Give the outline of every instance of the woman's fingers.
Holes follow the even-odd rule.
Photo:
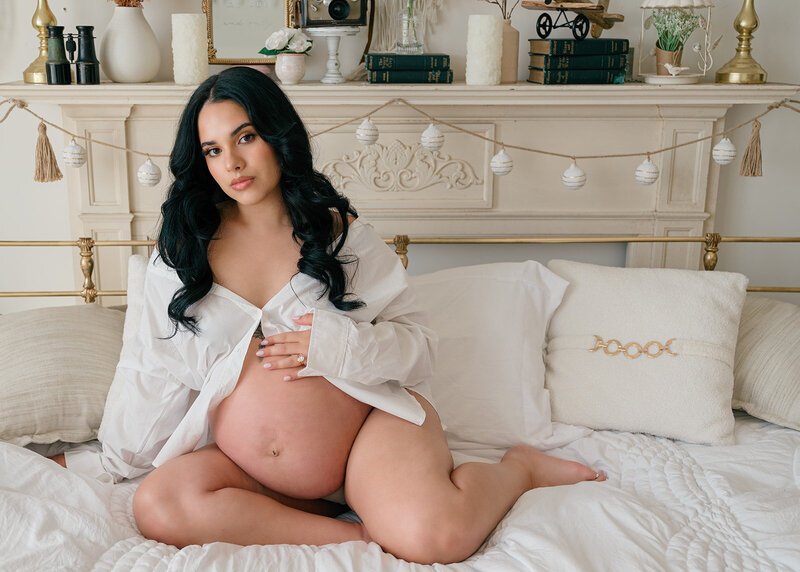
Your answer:
[[[265,359],[263,366],[266,369],[271,369],[275,370],[279,369],[296,368],[304,369],[307,357],[305,354],[291,354],[293,355]]]
[[[261,346],[269,346],[279,344],[297,342],[303,342],[308,343],[311,334],[310,329],[308,330],[285,332],[280,334],[276,334],[265,338],[260,343]]]

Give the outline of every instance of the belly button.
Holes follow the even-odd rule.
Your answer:
[[[275,457],[279,456],[280,452],[276,449],[272,449],[271,454]]]

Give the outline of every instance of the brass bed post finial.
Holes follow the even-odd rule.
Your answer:
[[[91,277],[94,265],[93,254],[94,240],[91,238],[83,237],[78,239],[78,245],[80,248],[80,254],[81,258],[80,265],[84,277],[83,288],[81,294],[86,303],[92,303],[96,300],[97,292]]]
[[[404,267],[407,269],[408,261],[407,252],[408,252],[407,248],[410,241],[408,235],[395,235],[393,239],[393,243],[395,247],[396,254],[399,256]]]
[[[710,271],[714,270],[718,261],[718,257],[717,253],[719,249],[718,246],[721,240],[721,235],[717,233],[707,233],[705,236],[705,252],[703,260],[705,270]]]

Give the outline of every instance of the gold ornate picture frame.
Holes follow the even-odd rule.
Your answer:
[[[274,31],[282,27],[294,27],[296,0],[244,0],[230,3],[226,0],[202,0],[202,9],[207,18],[208,56],[209,64],[275,64],[275,57],[258,54],[268,36]],[[252,58],[244,55],[252,52]]]

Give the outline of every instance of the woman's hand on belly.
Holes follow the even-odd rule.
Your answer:
[[[354,440],[370,408],[335,387],[323,377],[305,377],[291,383],[284,382],[285,370],[264,369],[255,353],[259,340],[254,339],[245,359],[236,388],[210,415],[211,428],[219,448],[247,473],[272,490],[296,498],[320,498],[333,492],[343,484],[345,467]]]
[[[269,336],[259,343],[261,347],[256,354],[259,358],[263,358],[263,367],[268,369],[284,371],[284,382],[299,379],[298,372],[304,368],[309,352],[311,328],[304,330],[286,332]],[[313,314],[309,313],[292,319],[297,325],[306,326],[312,326],[313,320]]]

